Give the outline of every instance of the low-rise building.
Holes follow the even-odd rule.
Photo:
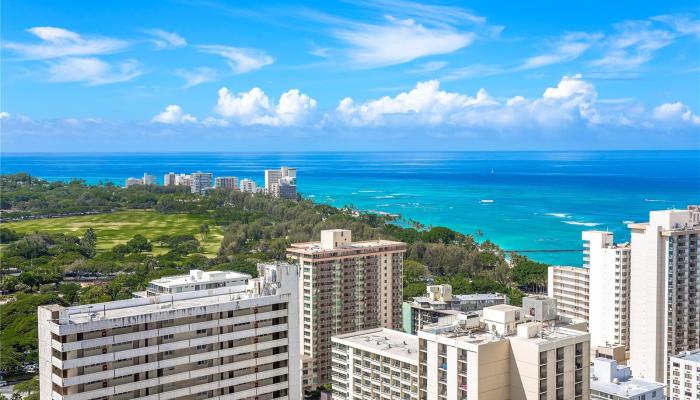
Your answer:
[[[412,334],[416,334],[424,325],[437,323],[441,318],[453,316],[462,313],[471,313],[479,311],[486,307],[507,303],[507,296],[503,294],[494,293],[459,295],[452,295],[451,286],[447,284],[441,285],[431,285],[427,286],[427,292],[426,296],[420,297],[415,297],[408,304],[410,308],[410,324],[408,327],[404,326],[404,330]]]
[[[608,400],[612,399],[619,400],[663,400],[665,385],[656,382],[639,379],[633,377],[629,366],[619,365],[616,361],[603,358],[598,358],[594,360],[593,368],[591,372],[590,389],[592,400]]]
[[[238,292],[235,286],[72,307],[45,305],[38,308],[40,395],[41,399],[70,400],[105,399],[116,400],[139,399],[301,399],[300,389],[298,267],[287,264],[258,264],[259,278],[250,279],[248,285]]]
[[[375,398],[418,400],[418,340],[416,336],[385,328],[377,328],[332,337],[332,376],[333,398],[337,400],[359,400]]]
[[[183,275],[169,276],[154,280],[150,282],[147,288],[147,296],[155,296],[165,294],[172,294],[192,291],[213,289],[223,287],[238,287],[247,285],[251,275],[232,271],[205,271],[194,269],[187,275]]]
[[[670,381],[668,389],[668,399],[672,400],[691,399],[700,399],[700,349],[686,351],[670,358]]]
[[[477,399],[481,400],[526,399],[549,400],[561,399],[570,400],[587,400],[589,396],[589,383],[590,335],[573,325],[549,320],[552,299],[532,299],[527,310],[504,304],[484,308],[482,320],[476,327],[470,322],[457,321],[447,325],[431,325],[418,332],[419,342],[419,399]]]
[[[130,177],[126,179],[125,183],[125,187],[127,188],[135,186],[142,185],[143,183],[142,179],[138,178]]]

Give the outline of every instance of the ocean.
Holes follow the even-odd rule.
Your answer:
[[[626,224],[633,221],[646,221],[650,210],[677,208],[700,203],[700,151],[562,151],[558,152],[386,152],[257,153],[57,154],[3,154],[0,163],[1,173],[26,172],[48,180],[83,179],[92,184],[107,180],[122,185],[127,177],[140,177],[145,172],[156,175],[162,183],[162,174],[169,172],[187,173],[199,170],[213,172],[215,176],[250,177],[262,185],[264,169],[285,165],[298,168],[298,191],[318,202],[338,206],[351,205],[362,210],[401,215],[428,225],[445,226],[466,234],[480,234],[479,240],[489,239],[507,250],[581,250],[581,230],[610,230],[618,243],[630,240]],[[581,265],[581,252],[527,252],[532,259],[553,264]]]

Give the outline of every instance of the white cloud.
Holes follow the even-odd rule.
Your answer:
[[[257,70],[273,63],[274,59],[261,50],[245,48],[240,48],[218,45],[202,45],[196,47],[202,52],[218,55],[226,59],[229,66],[234,73],[240,74]]]
[[[168,105],[164,111],[158,114],[152,118],[152,122],[159,122],[159,123],[176,125],[188,123],[196,123],[197,119],[191,115],[184,112],[184,110],[178,105]]]
[[[574,32],[566,34],[554,44],[549,52],[528,58],[524,62],[521,66],[517,68],[522,70],[536,68],[548,65],[566,62],[574,60],[591,47],[594,43],[602,38],[603,34],[591,34],[580,32]]]
[[[11,113],[3,111],[1,112],[0,113],[0,120],[5,119],[9,119],[11,115],[9,114]]]
[[[413,19],[398,19],[389,17],[385,25],[357,24],[349,29],[345,28],[336,29],[332,33],[335,37],[350,47],[345,50],[350,61],[357,66],[370,68],[386,66],[404,63],[423,57],[451,53],[469,45],[474,41],[476,34],[469,32],[460,32],[446,26],[438,27],[427,27],[417,22]]]
[[[218,71],[214,69],[206,67],[202,67],[192,70],[177,70],[175,74],[185,79],[185,83],[182,87],[187,88],[192,87],[203,83],[210,82],[214,81],[218,79],[219,75]]]
[[[50,63],[48,70],[50,82],[84,82],[90,85],[98,85],[128,81],[142,74],[142,70],[139,63],[133,60],[124,61],[113,65],[96,58],[82,58],[66,57]]]
[[[152,36],[153,36],[152,42],[157,49],[166,49],[184,47],[187,45],[187,41],[183,37],[178,34],[173,32],[169,32],[161,29],[152,29],[144,31]]]
[[[411,73],[424,74],[435,72],[442,69],[449,64],[445,61],[431,61],[424,63],[415,68],[407,71]]]
[[[662,22],[667,24],[673,27],[678,34],[685,35],[692,35],[700,37],[700,20],[692,19],[688,16],[680,15],[662,15],[651,18],[652,20]]]
[[[65,29],[54,27],[35,27],[27,30],[27,31],[42,40],[37,44],[31,44],[11,42],[4,43],[3,47],[13,50],[25,59],[48,59],[72,56],[85,56],[114,53],[122,50],[128,46],[128,42],[121,40],[103,37],[84,37],[74,32]]]
[[[309,120],[317,106],[316,100],[301,92],[297,89],[292,89],[281,95],[278,104],[274,105],[260,88],[254,88],[249,91],[236,94],[231,93],[228,88],[222,87],[218,93],[218,101],[214,111],[229,120],[242,125],[292,126],[301,125]]]
[[[650,21],[627,21],[615,25],[616,33],[606,39],[604,45],[605,51],[602,57],[592,61],[589,65],[612,71],[622,71],[633,70],[650,61],[656,51],[671,44],[675,38],[671,32],[660,29],[654,29]]]
[[[676,102],[674,103],[665,103],[655,108],[653,112],[653,117],[657,120],[671,124],[686,123],[690,123],[696,125],[700,125],[700,117],[694,114],[686,105],[681,102]]]

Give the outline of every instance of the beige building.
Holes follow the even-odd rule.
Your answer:
[[[552,266],[548,268],[548,296],[557,300],[558,313],[563,318],[573,321],[588,321],[589,317],[589,269],[587,268],[568,266]]]
[[[403,260],[406,249],[405,243],[383,240],[353,242],[349,230],[336,229],[321,231],[321,242],[294,243],[287,251],[288,259],[301,265],[302,273],[300,281],[302,343],[304,388],[308,389],[331,382],[331,336],[380,327],[398,329],[401,325],[402,280]]]
[[[299,399],[301,395],[298,326],[298,267],[286,264],[259,264],[259,277],[249,281],[248,286],[237,291],[230,287],[72,307],[48,305],[38,307],[40,390],[41,399],[68,400],[104,399],[109,400],[148,399],[156,400],[225,399]]]
[[[219,189],[234,190],[238,190],[238,181],[237,177],[233,176],[228,176],[224,177],[215,177],[215,188]]]
[[[418,400],[418,336],[384,328],[376,328],[332,337],[332,376],[333,398],[337,400],[359,400],[377,398],[391,400]]]
[[[552,315],[546,310],[557,309],[549,303],[552,299],[534,298],[526,310],[510,305],[499,305],[485,308],[481,322],[477,325],[460,321],[447,325],[431,325],[418,332],[419,342],[419,398],[423,399],[536,400],[585,400],[589,398],[590,349],[590,335],[576,326],[534,317],[538,315]]]
[[[671,377],[668,388],[668,399],[672,400],[691,399],[700,399],[700,349],[684,352],[675,356],[670,358],[670,375]]]

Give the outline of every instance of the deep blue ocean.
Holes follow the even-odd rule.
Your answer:
[[[469,152],[319,153],[181,153],[139,154],[3,154],[0,163],[2,173],[27,172],[48,180],[85,179],[89,184],[107,180],[121,185],[128,176],[139,177],[145,172],[156,175],[162,183],[162,174],[169,172],[187,173],[199,170],[213,172],[215,176],[230,175],[253,178],[262,186],[264,169],[285,165],[298,167],[298,191],[317,201],[335,206],[352,205],[360,209],[401,215],[429,225],[446,226],[464,233],[482,232],[482,239],[489,239],[510,250],[557,249],[581,249],[581,231],[587,229],[611,230],[619,243],[630,238],[625,224],[631,221],[646,221],[649,210],[685,207],[700,202],[700,151],[643,151],[567,152]],[[531,258],[550,263],[581,265],[580,252],[565,253],[528,253]]]

